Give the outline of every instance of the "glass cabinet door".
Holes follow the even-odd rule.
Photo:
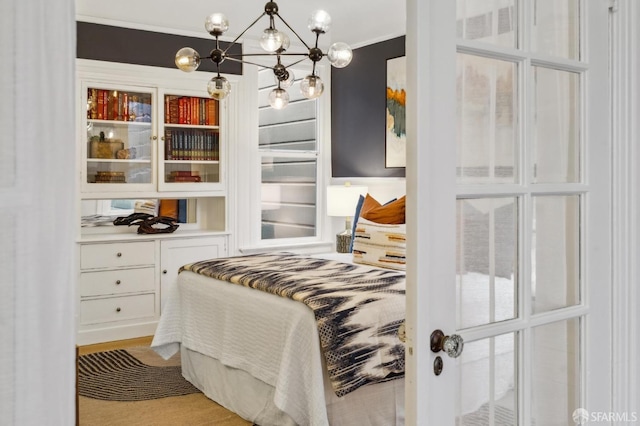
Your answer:
[[[111,191],[122,190],[122,185],[127,185],[127,190],[148,190],[154,188],[153,161],[154,155],[152,142],[154,138],[153,126],[154,92],[134,89],[108,87],[97,85],[86,85],[85,92],[87,97],[86,132],[86,149],[85,153],[86,165],[83,187],[87,191]]]
[[[163,101],[164,132],[160,145],[159,180],[159,190],[169,191],[178,190],[191,190],[198,191],[215,188],[221,181],[220,103],[212,98],[171,94],[164,94]]]

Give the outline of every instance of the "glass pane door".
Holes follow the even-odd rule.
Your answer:
[[[153,125],[152,121],[154,96],[153,92],[140,90],[133,88],[117,88],[98,85],[89,85],[86,89],[87,102],[86,137],[86,168],[84,185],[91,185],[91,191],[118,191],[119,185],[129,185],[127,191],[135,187],[147,189],[153,185]]]
[[[407,228],[414,239],[408,247],[407,276],[407,425],[462,425],[571,426],[582,412],[611,412],[611,164],[609,52],[609,2],[582,0],[483,0],[431,1],[407,0],[408,153],[407,158]]]
[[[459,391],[456,417],[458,425],[573,425],[572,413],[586,404],[584,371],[588,361],[584,346],[590,312],[584,298],[589,285],[585,253],[590,232],[587,221],[588,199],[595,199],[589,186],[586,167],[587,125],[583,118],[587,112],[586,97],[589,65],[582,61],[585,36],[583,3],[577,0],[481,1],[458,0],[458,56],[457,93],[458,97],[457,204],[457,329],[466,339],[463,355],[459,359]]]
[[[216,99],[172,94],[164,94],[164,134],[160,148],[161,156],[159,171],[160,190],[203,190],[205,185],[220,183],[221,173],[220,104]]]

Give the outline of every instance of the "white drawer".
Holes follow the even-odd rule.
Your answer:
[[[144,242],[135,242],[99,244],[85,244],[81,245],[80,262],[81,269],[86,269],[107,268],[128,266],[151,265],[155,263],[155,241],[146,241]]]
[[[112,270],[93,272],[82,272],[80,278],[80,297],[109,295],[138,292],[145,292],[154,291],[155,287],[155,267],[116,270]]]
[[[148,317],[154,317],[156,312],[155,305],[155,294],[138,295],[117,297],[91,300],[82,300],[80,304],[80,312],[81,324],[86,325],[99,323],[130,320]]]

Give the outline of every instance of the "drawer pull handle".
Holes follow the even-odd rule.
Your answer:
[[[121,310],[120,306],[119,308],[118,306],[116,309],[116,312],[120,312]]]
[[[121,284],[121,280],[117,280],[116,283],[116,285],[120,285]]]
[[[163,274],[167,274],[167,270],[165,270],[167,269],[163,270]]]
[[[116,255],[117,257],[121,257],[122,255],[121,251],[120,253],[119,251]]]

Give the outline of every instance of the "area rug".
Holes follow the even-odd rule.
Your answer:
[[[180,365],[158,366],[146,364],[125,349],[119,349],[110,351],[87,354],[79,357],[78,366],[78,391],[80,396],[107,401],[140,401],[187,395],[201,392],[182,377]]]

